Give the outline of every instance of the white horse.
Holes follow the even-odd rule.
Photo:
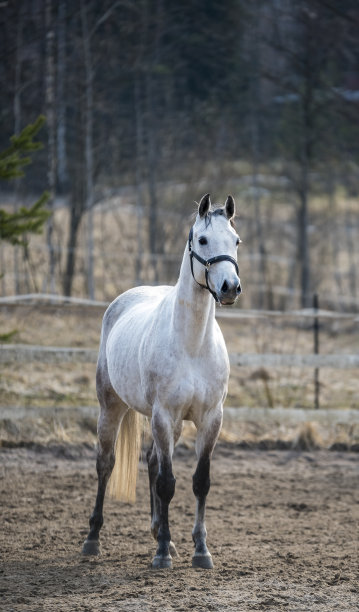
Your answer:
[[[90,530],[83,547],[83,555],[99,554],[99,534],[103,521],[103,505],[106,486],[112,472],[110,485],[117,498],[134,501],[141,437],[140,414],[151,418],[153,444],[147,455],[151,497],[151,530],[159,545],[151,566],[155,568],[167,568],[172,566],[171,552],[176,552],[170,536],[168,520],[168,509],[175,490],[175,480],[172,470],[172,453],[181,433],[183,419],[193,421],[197,429],[196,450],[198,462],[193,479],[193,491],[197,501],[194,527],[192,533],[195,549],[192,563],[194,567],[213,568],[212,558],[206,545],[205,504],[210,485],[210,459],[221,428],[224,401],[227,391],[229,372],[229,361],[224,339],[215,318],[215,302],[232,305],[241,291],[236,258],[239,239],[233,225],[235,206],[232,196],[228,196],[224,207],[211,208],[209,193],[201,199],[184,254],[178,281],[175,286],[139,287],[129,290],[113,301],[104,315],[97,370],[97,392],[101,410],[98,423],[98,453],[97,458],[98,490],[94,510],[90,520]]]

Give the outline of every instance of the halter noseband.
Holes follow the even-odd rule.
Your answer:
[[[191,270],[192,275],[197,284],[202,287],[208,290],[212,295],[217,303],[220,301],[217,295],[210,287],[208,283],[209,269],[212,264],[217,263],[221,261],[230,261],[235,267],[237,275],[238,277],[239,271],[237,261],[232,257],[228,255],[220,255],[212,257],[206,260],[198,255],[197,253],[192,250],[193,234],[193,227],[191,227],[188,240],[190,260]],[[194,275],[193,268],[193,257],[202,264],[205,268],[205,273],[206,285],[203,285],[197,281]]]

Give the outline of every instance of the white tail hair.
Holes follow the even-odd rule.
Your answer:
[[[134,503],[136,498],[136,485],[141,447],[142,432],[143,426],[143,417],[133,409],[129,409],[125,415],[120,426],[115,447],[115,465],[109,481],[109,494],[113,498],[127,502]]]

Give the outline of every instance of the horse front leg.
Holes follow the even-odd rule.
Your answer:
[[[206,414],[198,429],[196,444],[196,450],[198,461],[197,467],[193,477],[193,491],[196,498],[196,513],[192,536],[195,547],[195,552],[192,559],[192,566],[205,569],[213,569],[213,564],[212,557],[206,545],[207,532],[205,522],[206,499],[210,488],[210,464],[212,453],[220,431],[222,423],[222,406],[211,413]]]
[[[174,445],[174,439],[172,423],[170,416],[162,411],[158,410],[154,412],[152,420],[152,431],[154,439],[153,454],[149,457],[149,469],[151,493],[151,500],[152,522],[151,526],[153,535],[156,537],[158,545],[156,553],[152,562],[152,567],[155,569],[172,568],[172,558],[170,552],[171,544],[171,537],[169,527],[169,505],[174,495],[175,489],[175,480],[172,470],[172,456]]]

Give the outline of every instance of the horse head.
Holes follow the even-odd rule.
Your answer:
[[[195,223],[191,229],[189,239],[189,247],[192,275],[197,283],[210,291],[216,301],[224,305],[233,304],[241,292],[241,288],[237,260],[237,249],[240,239],[234,227],[235,203],[233,197],[229,195],[223,207],[219,206],[212,208],[209,194],[205,194],[198,205],[198,212]]]

